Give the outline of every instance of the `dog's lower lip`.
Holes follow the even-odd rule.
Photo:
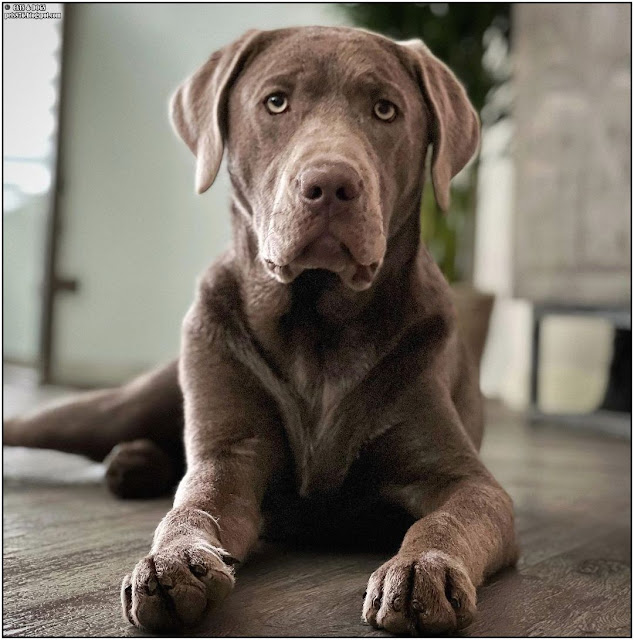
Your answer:
[[[365,264],[357,262],[345,245],[342,245],[351,260],[351,264],[347,267],[343,265],[339,268],[319,267],[308,267],[292,270],[291,263],[282,266],[269,258],[262,259],[269,269],[280,281],[288,284],[297,277],[300,273],[310,271],[328,271],[334,275],[337,275],[345,285],[356,291],[362,291],[370,287],[381,263],[376,261],[369,264]],[[350,270],[353,264],[355,265],[352,274]]]
[[[371,265],[359,265],[352,277],[352,284],[361,287],[367,287],[372,283],[375,274],[378,267],[378,263],[374,263]]]
[[[291,267],[290,263],[285,265],[279,265],[275,262],[267,258],[263,258],[264,263],[272,275],[281,283],[288,284],[293,281],[297,274],[295,270]]]

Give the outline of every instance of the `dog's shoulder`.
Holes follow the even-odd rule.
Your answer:
[[[229,249],[204,270],[197,280],[194,300],[185,317],[184,324],[184,329],[194,334],[210,328],[224,326],[231,322],[240,306],[240,289],[234,262],[233,252]]]

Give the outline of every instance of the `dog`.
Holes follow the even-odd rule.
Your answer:
[[[170,104],[173,127],[196,157],[196,190],[201,194],[213,184],[226,148],[232,191],[233,246],[200,277],[195,301],[184,319],[179,360],[117,389],[92,392],[58,406],[5,422],[5,444],[54,448],[106,460],[108,485],[121,497],[143,497],[168,491],[179,481],[172,509],[158,525],[150,552],[122,582],[123,613],[132,624],[152,632],[176,631],[193,626],[235,586],[235,563],[244,562],[267,523],[284,525],[302,504],[318,514],[320,521],[374,517],[374,531],[388,526],[379,505],[402,509],[411,523],[396,554],[370,576],[361,614],[367,623],[394,633],[443,633],[468,626],[476,611],[476,588],[492,573],[518,560],[511,499],[478,458],[484,422],[476,363],[460,337],[447,283],[420,240],[420,206],[427,154],[431,145],[431,180],[438,205],[448,209],[451,180],[477,151],[479,120],[456,76],[419,41],[397,42],[370,32],[348,28],[307,27],[252,32],[216,52],[177,91]],[[339,535],[321,527],[316,537]]]

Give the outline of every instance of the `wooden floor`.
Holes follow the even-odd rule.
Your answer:
[[[507,571],[479,590],[479,612],[476,620],[461,636],[631,636],[630,443],[546,426],[531,429],[516,415],[492,405],[482,457],[515,500],[522,555],[517,569]],[[101,467],[72,456],[48,452],[4,448],[4,557],[3,630],[5,636],[142,636],[120,617],[119,580],[147,550],[154,528],[169,506],[169,501],[121,502],[110,496],[100,482]],[[383,554],[354,554],[303,552],[270,546],[261,548],[239,572],[236,590],[196,635],[205,636],[387,636],[361,623],[362,596],[369,574],[388,557]],[[10,410],[26,402],[9,389],[4,401]]]

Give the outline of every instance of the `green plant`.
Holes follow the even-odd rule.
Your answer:
[[[381,33],[398,40],[421,38],[437,56],[451,68],[464,85],[475,108],[480,114],[483,126],[487,126],[508,115],[508,106],[498,90],[508,81],[509,67],[507,54],[510,35],[510,3],[360,3],[339,5],[353,24]],[[437,206],[431,189],[425,189],[421,207],[421,236],[450,283],[470,276],[477,193],[477,179],[478,163],[477,158],[469,167],[461,181],[452,187],[452,204],[449,213],[443,214]]]

